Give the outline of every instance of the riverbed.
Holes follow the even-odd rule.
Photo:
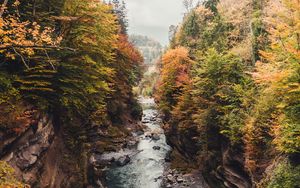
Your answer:
[[[107,186],[110,188],[160,188],[162,183],[162,177],[167,167],[165,160],[166,157],[171,148],[168,146],[164,132],[162,128],[162,121],[156,108],[156,105],[153,98],[141,98],[140,102],[143,108],[143,117],[142,121],[146,128],[144,133],[136,134],[134,135],[138,141],[136,147],[129,150],[120,151],[120,154],[123,155],[133,153],[130,157],[130,162],[124,166],[120,167],[120,166],[113,167],[108,170],[106,178],[107,180]]]

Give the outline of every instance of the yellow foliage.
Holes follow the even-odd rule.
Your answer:
[[[17,7],[20,3],[19,1],[15,1],[10,9],[15,9],[17,13],[10,13],[0,19],[0,48],[3,48],[0,52],[4,53],[6,57],[13,59],[18,55],[30,56],[34,55],[34,50],[33,46],[40,46],[49,45],[53,46],[58,45],[61,41],[60,37],[55,40],[51,37],[54,29],[49,27],[42,28],[38,23],[34,22],[25,21],[21,21],[20,18]]]
[[[273,124],[274,142],[279,150],[289,153],[297,151],[300,147],[299,136],[300,132],[299,125],[299,117],[294,117],[299,115],[299,107],[298,109],[300,94],[299,74],[300,66],[300,2],[297,0],[284,0],[282,6],[281,11],[272,14],[265,20],[268,26],[270,49],[260,52],[264,62],[257,62],[256,65],[257,72],[253,74],[254,79],[260,84],[264,86],[263,95],[270,95],[279,99],[276,105],[277,116],[273,118],[276,119],[276,123]]]
[[[13,168],[9,166],[6,162],[2,161],[0,161],[0,187],[3,188],[30,188],[30,186],[29,185],[25,185],[17,181],[15,177],[15,173]]]

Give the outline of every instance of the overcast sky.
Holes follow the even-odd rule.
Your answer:
[[[160,42],[161,44],[166,45],[168,44],[168,31],[170,25],[177,25],[182,19],[184,11],[182,0],[124,0],[127,4],[129,24],[129,34],[136,34],[145,35],[150,37]]]

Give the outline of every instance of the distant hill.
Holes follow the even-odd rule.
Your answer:
[[[129,38],[129,39],[140,51],[144,57],[145,61],[145,64],[155,64],[157,59],[160,57],[163,49],[162,45],[158,42],[146,36],[138,35],[131,35]]]

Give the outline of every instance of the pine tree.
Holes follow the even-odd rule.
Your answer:
[[[119,0],[113,0],[111,4],[113,5],[113,13],[117,16],[119,25],[121,27],[120,29],[120,33],[125,35],[127,34],[128,26],[127,11],[126,7],[126,3],[124,1],[120,2]]]
[[[219,0],[207,0],[203,2],[204,6],[209,9],[214,13],[217,14],[218,12],[217,6],[219,2]]]

